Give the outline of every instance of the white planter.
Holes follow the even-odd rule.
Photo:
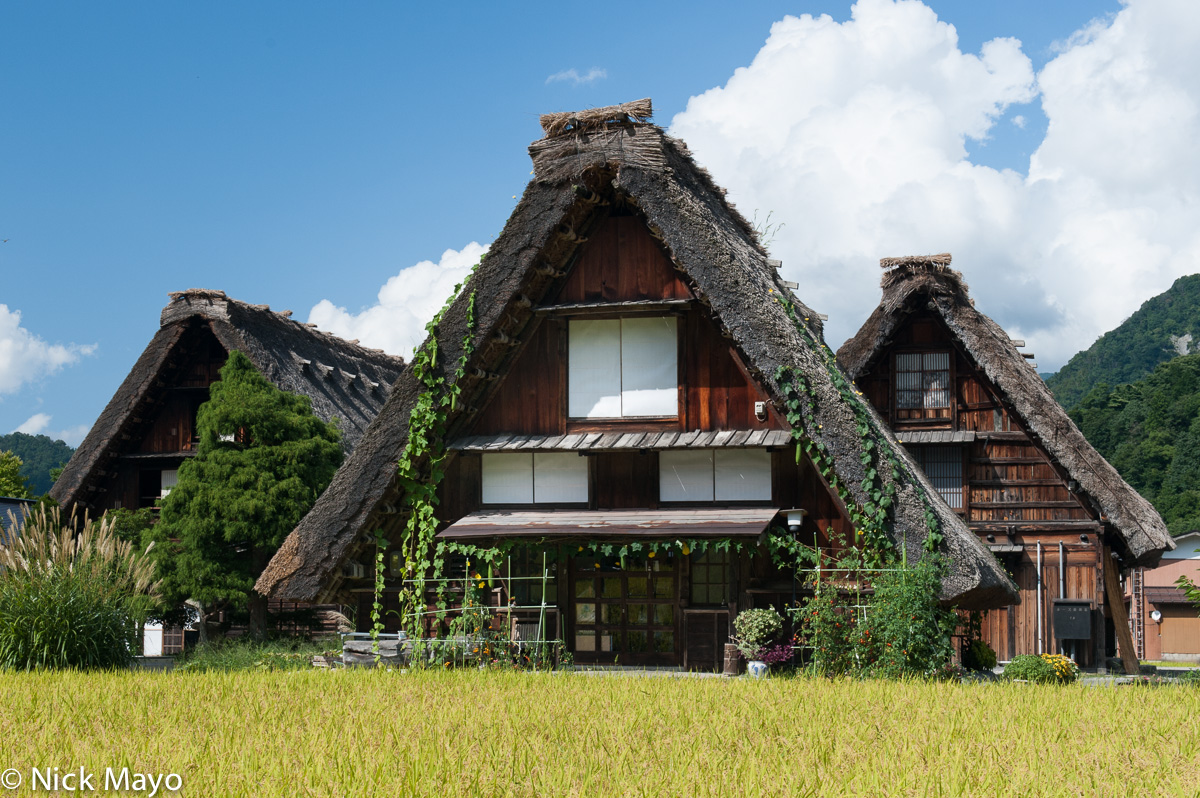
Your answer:
[[[769,667],[765,662],[754,660],[750,660],[747,665],[747,673],[753,678],[761,678],[766,676],[768,671]]]

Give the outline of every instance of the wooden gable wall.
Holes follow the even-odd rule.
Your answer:
[[[1067,479],[1053,464],[1046,450],[1026,434],[1019,418],[1014,416],[993,384],[960,347],[940,317],[929,312],[912,315],[897,331],[890,346],[878,357],[870,370],[857,383],[903,441],[906,432],[941,431],[975,432],[975,440],[964,447],[965,511],[971,525],[1019,522],[1090,521],[1095,517],[1068,488]],[[912,418],[896,407],[893,371],[897,354],[934,351],[949,352],[952,389],[949,412],[940,418]]]
[[[615,423],[627,428],[687,431],[781,429],[786,427],[773,409],[766,423],[755,419],[754,402],[768,402],[768,397],[749,376],[734,347],[722,337],[702,307],[693,303],[673,310],[679,316],[681,411],[676,422],[650,424],[626,419]],[[557,295],[546,299],[545,305],[593,304],[691,299],[691,293],[640,220],[634,217],[609,217],[597,226]],[[556,435],[610,425],[615,422],[570,422],[567,417],[567,313],[544,316],[472,426],[472,434],[535,434]],[[610,316],[625,315],[635,311],[614,309]]]
[[[1058,651],[1053,621],[1053,607],[1061,586],[1065,598],[1090,600],[1098,608],[1104,601],[1100,524],[1094,514],[1069,488],[1067,475],[1054,465],[1045,449],[1030,437],[1002,398],[1002,394],[960,346],[940,316],[930,312],[915,313],[895,331],[892,342],[857,383],[902,441],[918,440],[921,432],[973,432],[974,441],[962,445],[964,485],[962,512],[969,526],[996,551],[1020,589],[1021,603],[985,614],[982,637],[1004,661],[1018,654],[1038,653],[1039,606],[1043,651]],[[940,351],[950,353],[951,407],[942,417],[913,417],[896,409],[893,373],[897,354]],[[1105,634],[1099,613],[1093,622],[1093,639],[1077,643],[1074,652],[1081,665],[1090,666],[1102,661]],[[1041,563],[1041,590],[1038,586],[1039,543]]]
[[[751,378],[736,349],[723,337],[703,306],[696,300],[664,310],[637,310],[617,303],[693,300],[691,292],[639,217],[611,216],[597,223],[573,268],[562,278],[562,288],[543,299],[543,306],[614,305],[611,310],[569,308],[544,314],[518,351],[485,404],[464,427],[463,435],[559,435],[587,431],[706,431],[788,429],[766,392]],[[675,420],[572,420],[567,417],[568,320],[575,317],[616,317],[638,312],[659,315],[669,311],[679,316],[680,414]],[[772,503],[783,508],[803,506],[811,512],[804,529],[810,541],[828,545],[831,538],[852,539],[852,527],[845,511],[804,457],[798,466],[793,447],[774,453]],[[658,452],[589,452],[588,456],[594,509],[658,508]],[[480,455],[466,452],[455,455],[439,488],[440,518],[448,523],[480,509]],[[769,411],[765,422],[755,418],[754,403],[764,401]]]
[[[104,508],[121,507],[131,509],[152,505],[163,469],[176,469],[183,460],[194,453],[196,442],[196,413],[200,405],[208,399],[210,385],[217,379],[228,354],[206,323],[187,330],[169,355],[164,370],[156,379],[163,384],[150,394],[136,413],[142,418],[140,438],[123,446],[115,461],[115,468],[102,487],[104,497],[100,506]]]

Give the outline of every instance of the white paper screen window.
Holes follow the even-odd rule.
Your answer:
[[[678,333],[676,317],[648,317],[644,318],[597,320],[571,320],[568,329],[568,416],[574,418],[671,417],[678,415]]]
[[[533,502],[533,456],[529,453],[511,454],[507,453],[483,454],[481,460],[482,504],[529,504]]]
[[[674,316],[621,319],[621,413],[623,417],[674,416],[678,414],[677,322]]]
[[[586,503],[588,499],[588,470],[587,459],[574,452],[568,453],[533,453],[533,499],[535,503]]]
[[[714,476],[714,492],[716,501],[769,501],[771,497],[771,454],[764,449],[725,449],[715,451]]]
[[[679,501],[696,502],[712,501],[714,497],[713,488],[713,450],[662,451],[659,456],[660,488],[660,501],[673,502]]]
[[[613,418],[621,416],[620,376],[621,372],[621,335],[620,320],[573,320],[569,322],[568,369],[569,396],[568,401],[568,416],[575,418]]]
[[[161,479],[160,484],[161,488],[160,493],[160,497],[166,497],[177,484],[178,478],[178,470],[163,470],[161,473]]]

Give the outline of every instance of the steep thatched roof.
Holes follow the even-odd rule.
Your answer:
[[[849,376],[855,379],[868,371],[889,343],[893,335],[911,314],[929,309],[939,314],[966,352],[1003,395],[1003,399],[1025,429],[1078,484],[1101,518],[1117,533],[1117,548],[1128,562],[1152,566],[1164,552],[1174,547],[1165,525],[1151,504],[1133,489],[1088,442],[1055,399],[1038,374],[999,325],[976,309],[961,274],[949,268],[950,255],[883,259],[880,264],[884,268],[882,301],[860,330],[838,350],[838,361]]]
[[[476,404],[487,388],[481,377],[503,371],[513,356],[508,341],[520,339],[536,308],[570,268],[589,229],[614,205],[633,209],[645,221],[691,289],[733,343],[752,373],[782,406],[783,394],[774,376],[780,365],[806,374],[817,405],[818,439],[834,457],[838,477],[863,502],[864,450],[853,413],[833,383],[823,345],[819,317],[796,300],[796,308],[807,327],[807,335],[797,329],[776,297],[791,297],[749,225],[692,158],[685,145],[652,124],[635,122],[626,105],[566,116],[581,121],[560,127],[554,116],[543,121],[548,130],[563,130],[529,146],[535,173],[498,240],[441,319],[439,359],[447,380],[461,352],[469,294],[476,292],[477,348],[463,380],[463,408]],[[339,564],[364,549],[364,533],[383,526],[397,501],[396,462],[408,436],[408,417],[422,387],[408,371],[396,383],[388,403],[307,517],[287,539],[258,582],[257,590],[277,597],[306,600],[337,594]],[[924,482],[902,474],[890,535],[916,558],[926,536],[922,495],[927,493],[944,526],[953,572],[945,582],[945,596],[975,606],[994,606],[1011,602],[1017,592],[991,555]],[[876,440],[892,446],[911,472],[920,472],[876,416]],[[450,418],[451,435],[464,419]]]
[[[252,305],[230,298],[220,291],[196,289],[169,294],[171,300],[161,313],[159,329],[63,471],[50,494],[64,506],[79,504],[87,508],[87,488],[104,477],[105,463],[120,454],[124,441],[137,440],[150,416],[145,410],[154,395],[163,389],[163,375],[174,366],[175,353],[189,331],[207,326],[227,351],[236,349],[246,354],[263,375],[281,389],[310,397],[314,413],[326,421],[337,417],[345,450],[353,449],[386,400],[390,386],[404,367],[403,359],[375,350],[367,349],[291,319],[291,311],[273,312],[265,305]]]

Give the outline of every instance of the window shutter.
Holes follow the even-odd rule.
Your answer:
[[[660,501],[685,501],[694,502],[713,501],[713,463],[712,450],[699,450],[693,451],[684,450],[680,451],[664,451],[659,454],[660,474]]]
[[[619,320],[573,320],[569,323],[568,370],[569,397],[568,402],[568,416],[575,418],[615,418],[621,416],[621,328]]]
[[[533,502],[533,455],[526,453],[497,453],[484,455],[481,460],[482,504],[529,504]]]
[[[771,497],[771,456],[767,451],[760,449],[727,449],[716,451],[714,476],[715,488],[715,500],[720,501],[769,501]]]
[[[535,503],[586,503],[588,499],[588,468],[587,459],[573,452],[567,453],[546,453],[538,452],[533,455],[533,494]]]
[[[678,415],[677,321],[675,317],[625,318],[621,324],[621,415],[626,417],[649,416],[674,416]]]

